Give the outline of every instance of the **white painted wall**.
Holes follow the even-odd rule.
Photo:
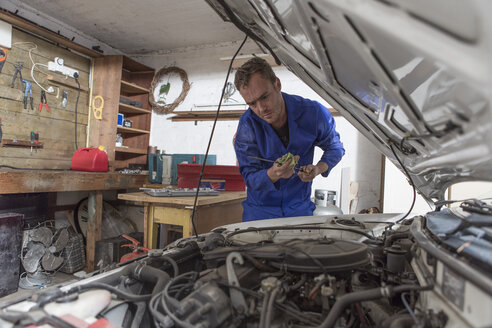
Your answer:
[[[218,104],[229,62],[219,60],[224,57],[232,57],[238,46],[237,42],[213,46],[181,49],[162,55],[156,56],[134,57],[138,61],[153,67],[157,70],[166,66],[178,66],[186,71],[191,84],[191,88],[185,100],[175,111],[181,111],[196,110],[195,106]],[[336,117],[335,121],[343,143],[346,150],[346,154],[340,163],[333,169],[328,178],[317,177],[313,184],[313,195],[315,189],[323,189],[336,190],[338,195],[340,191],[341,167],[351,167],[351,180],[359,182],[359,200],[357,210],[372,207],[379,207],[381,156],[373,145],[342,117]],[[213,123],[209,122],[173,122],[169,120],[170,115],[165,115],[153,113],[150,140],[150,144],[164,150],[168,153],[205,153]],[[236,158],[232,143],[232,139],[237,127],[237,121],[218,121],[209,154],[217,154],[217,164],[224,165],[236,165]],[[274,71],[281,80],[283,91],[319,101],[325,105],[331,107],[305,84],[284,67],[274,67]],[[259,53],[255,44],[248,41],[240,54]],[[238,102],[243,103],[241,96],[237,93],[233,96]],[[318,150],[315,154],[315,162],[319,159],[322,151]],[[228,80],[233,81],[233,73]]]

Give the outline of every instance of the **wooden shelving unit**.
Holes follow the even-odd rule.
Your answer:
[[[145,130],[133,128],[124,127],[120,126],[117,127],[117,132],[119,133],[123,133],[140,134],[149,134],[150,132],[149,130]]]
[[[147,150],[143,149],[126,147],[117,147],[116,146],[115,151],[123,153],[138,154],[147,154]]]
[[[90,145],[104,145],[107,149],[111,169],[113,170],[127,167],[131,164],[145,165],[147,161],[147,156],[150,133],[150,127],[152,111],[149,102],[150,85],[154,75],[154,70],[127,57],[121,55],[100,57],[94,60],[94,84],[93,97],[101,95],[105,102],[103,113],[104,117],[102,121],[95,121],[95,125],[91,124]],[[116,126],[118,113],[124,114],[124,118],[132,121],[132,128]],[[121,134],[123,141],[123,147],[116,147],[116,133]],[[121,96],[135,103],[130,105],[119,100]],[[92,131],[93,126],[99,133]],[[134,105],[140,103],[142,107]]]
[[[130,105],[122,103],[119,103],[119,111],[120,113],[129,114],[146,114],[151,113],[151,110],[143,108],[137,107]]]
[[[136,84],[122,80],[121,83],[121,92],[123,93],[137,95],[143,94],[147,94],[150,92],[148,88],[144,88]]]

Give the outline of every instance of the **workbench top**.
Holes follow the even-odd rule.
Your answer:
[[[194,202],[194,196],[186,197],[159,197],[151,196],[143,192],[137,192],[133,193],[127,193],[119,194],[117,199],[119,199],[137,202],[150,203],[166,205],[183,206],[193,206]],[[223,203],[231,201],[242,200],[246,199],[246,191],[221,191],[218,196],[199,196],[197,202],[197,206],[201,206],[212,205],[219,203]]]
[[[34,170],[24,170],[20,171],[14,170],[0,169],[0,194],[27,193],[50,192],[77,191],[88,191],[101,190],[138,188],[147,182],[148,176],[141,174],[123,174],[115,172],[94,172],[68,171]]]

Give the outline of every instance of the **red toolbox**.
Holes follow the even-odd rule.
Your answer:
[[[245,184],[237,166],[227,165],[205,165],[204,171],[202,179],[220,179],[225,180],[225,191],[245,191]],[[196,188],[198,183],[199,178],[202,165],[200,164],[177,164],[178,184],[178,188]]]

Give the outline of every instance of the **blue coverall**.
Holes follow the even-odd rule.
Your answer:
[[[234,143],[236,154],[239,164],[239,169],[245,181],[247,188],[247,198],[243,203],[243,221],[248,221],[272,218],[312,215],[316,205],[310,200],[312,182],[307,183],[300,180],[296,173],[288,179],[280,179],[274,184],[267,175],[267,171],[272,164],[247,157],[252,156],[275,160],[288,152],[300,156],[298,167],[313,164],[314,146],[320,147],[324,152],[320,161],[327,163],[330,169],[322,174],[325,178],[330,171],[341,159],[345,152],[338,133],[335,129],[335,122],[328,109],[317,102],[297,96],[282,93],[288,116],[289,142],[286,148],[270,124],[259,117],[249,108],[240,118]]]

